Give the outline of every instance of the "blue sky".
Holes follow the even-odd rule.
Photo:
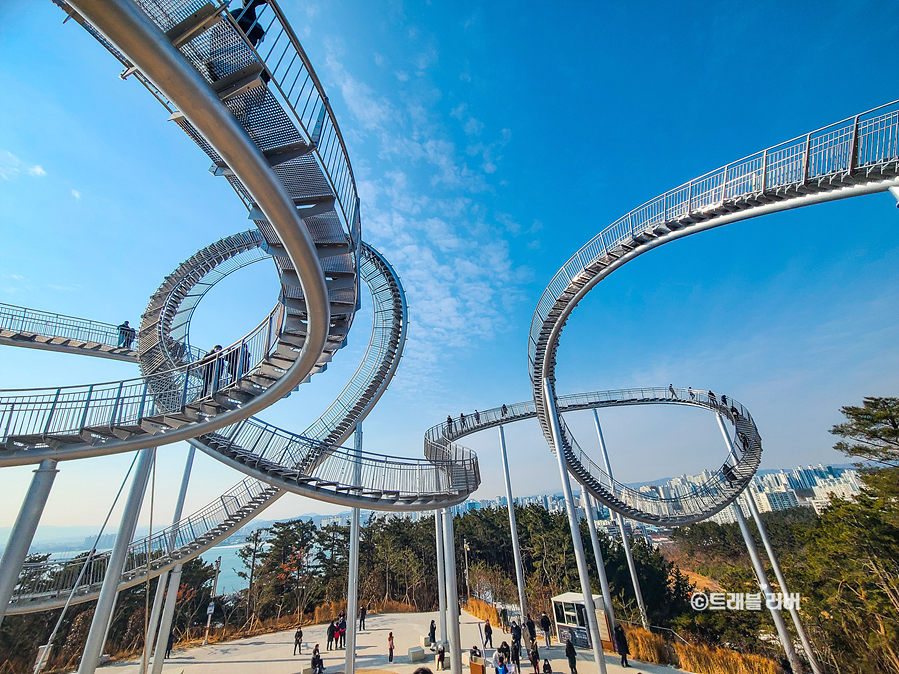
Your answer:
[[[394,384],[365,425],[368,450],[419,457],[423,431],[447,415],[528,399],[527,331],[535,303],[552,274],[590,237],[631,208],[720,165],[899,97],[894,69],[886,59],[871,57],[899,40],[898,10],[892,3],[694,3],[603,6],[584,3],[300,3],[284,1],[285,10],[329,93],[347,143],[362,200],[364,237],[385,253],[407,285],[412,323],[407,351]],[[575,311],[564,333],[559,353],[558,392],[672,383],[727,392],[752,410],[765,441],[763,468],[842,460],[826,430],[839,420],[838,408],[869,395],[896,395],[899,253],[895,232],[899,216],[889,195],[875,195],[731,225],[654,250],[604,280]],[[165,275],[201,246],[251,225],[227,183],[206,173],[209,162],[138,83],[120,81],[117,61],[48,1],[0,6],[0,218],[0,301],[112,322],[135,321]],[[694,411],[641,409],[609,411],[602,417],[617,478],[642,481],[720,465],[724,455],[712,417]],[[197,310],[194,343],[225,343],[252,328],[272,307],[278,293],[273,269],[264,262],[221,284]],[[131,458],[127,456],[63,464],[43,521],[55,525],[100,523]],[[134,366],[55,354],[0,348],[0,387],[9,388],[100,382],[134,376]],[[340,389],[363,353],[369,321],[359,318],[346,348],[325,374],[262,416],[287,428],[301,431]],[[558,472],[535,421],[507,429],[516,494],[558,490]],[[187,507],[201,506],[240,477],[205,456],[198,463]],[[155,521],[168,519],[185,448],[162,449]],[[480,455],[484,498],[502,491],[496,433],[486,432],[468,442]],[[30,476],[28,467],[0,470],[0,526],[10,526]],[[290,496],[273,507],[267,518],[336,508]],[[585,449],[595,448],[590,416],[569,419]]]

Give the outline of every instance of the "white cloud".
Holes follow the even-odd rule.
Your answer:
[[[81,201],[81,194],[78,190],[72,189],[71,192],[72,196],[77,200]]]
[[[375,52],[373,57],[375,62],[378,67],[384,67],[387,62],[387,57],[380,53]]]
[[[45,170],[39,165],[28,167],[17,157],[7,150],[0,149],[0,179],[10,181],[19,177],[24,169],[32,176],[41,177],[46,175]]]
[[[461,81],[467,82],[471,82],[471,78],[470,74],[466,73],[461,73],[459,77]]]

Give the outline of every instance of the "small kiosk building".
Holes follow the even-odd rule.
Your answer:
[[[561,643],[566,643],[570,637],[576,648],[591,649],[592,645],[587,619],[587,613],[583,593],[567,592],[552,598],[557,640]],[[602,596],[593,594],[600,637],[604,649],[614,651],[611,628],[603,606]]]

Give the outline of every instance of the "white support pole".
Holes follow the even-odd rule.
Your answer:
[[[454,534],[452,509],[448,508],[444,511],[444,548],[446,563],[447,613],[449,644],[448,653],[450,657],[450,668],[451,674],[462,674],[461,653],[460,616],[456,572]]]
[[[346,617],[347,623],[345,654],[345,674],[352,674],[355,670],[355,663],[356,635],[358,623],[358,582],[360,522],[360,508],[352,508],[351,514],[349,548],[348,574],[347,611]],[[361,476],[362,424],[356,424],[355,437],[356,463],[355,467],[354,486],[359,486]]]
[[[559,468],[564,497],[585,606],[595,662],[600,674],[606,674],[606,665],[600,637],[586,559],[580,532],[579,523],[569,477],[567,464],[562,449],[561,427],[554,394],[548,380],[543,381],[544,403],[548,412],[551,434]]]
[[[436,542],[437,570],[438,580],[439,625],[440,633],[439,642],[444,644],[448,643],[446,611],[447,602],[446,598],[447,594],[445,566],[444,538],[443,529],[443,509],[434,510],[435,520]]]
[[[44,509],[57,472],[55,460],[45,459],[39,465],[34,474],[7,542],[0,564],[0,623],[2,623]]]
[[[152,610],[145,637],[145,642],[143,650],[140,670],[141,674],[145,672],[152,653],[151,645],[155,643],[159,623],[161,616],[166,587],[169,577],[169,572],[166,572],[157,577],[157,585]],[[196,449],[191,445],[188,450],[185,462],[185,466],[173,516],[173,526],[175,528],[181,518]],[[168,544],[169,553],[172,551],[177,534],[177,530],[173,528]]]
[[[157,637],[153,656],[151,674],[160,674],[164,663],[165,655],[177,600],[177,596],[182,570],[182,565],[178,564],[169,575],[169,579],[160,627]]]
[[[598,571],[598,575],[600,582],[605,612],[610,622],[613,631],[617,624],[612,603],[611,593],[604,564],[604,560],[598,540],[598,536],[595,525],[593,504],[592,499],[586,491],[582,489],[581,496],[582,506],[585,511],[591,542]]]
[[[640,585],[627,532],[624,516],[616,511],[615,515],[619,526],[622,541],[636,598],[644,629],[649,630],[649,623]],[[603,457],[607,475],[612,479],[613,475],[597,410],[594,407],[593,411],[595,426],[601,451]]]
[[[105,643],[106,632],[110,622],[128,550],[133,537],[150,473],[155,457],[155,448],[147,448],[140,451],[137,467],[112,552],[109,559],[104,579],[77,674],[94,674]]]
[[[754,500],[748,492],[744,492],[745,501],[756,525],[773,571],[784,596],[789,594],[785,578],[778,562],[764,526],[762,522],[758,508]],[[803,625],[797,608],[791,605],[789,611],[811,668],[815,674],[822,674],[822,671],[814,653]],[[735,466],[738,462],[732,440],[727,432],[720,415],[718,415],[719,426],[724,436],[729,448],[731,460]]]
[[[527,609],[522,562],[514,508],[514,503],[511,486],[509,466],[503,425],[499,425],[499,433],[508,507],[510,528],[512,539],[513,555],[516,573],[516,577],[522,626],[526,618]]]
[[[767,599],[773,595],[760,555],[753,539],[738,499],[732,506],[742,535],[746,544],[755,573],[758,579],[763,596]],[[794,674],[801,674],[803,670],[782,616],[780,609],[769,606],[770,611],[779,637]],[[732,459],[734,459],[732,443],[720,415],[716,413],[716,419]]]
[[[151,671],[157,674],[161,671],[168,639],[171,628],[180,580],[182,565],[178,564],[168,576],[168,586],[164,606],[160,618],[158,632],[155,633],[155,647],[153,651],[152,667]],[[173,515],[173,529],[169,542],[169,550],[173,549],[178,532],[174,525],[177,525],[181,518],[188,488],[195,452],[195,447],[192,443],[187,455],[178,497]],[[160,577],[159,586],[165,588],[165,577]],[[153,642],[153,636],[149,636],[148,642]]]

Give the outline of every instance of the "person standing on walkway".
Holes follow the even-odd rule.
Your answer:
[[[530,642],[536,641],[536,627],[534,622],[530,614],[527,614],[527,619],[525,623]]]
[[[544,634],[547,649],[551,644],[551,638],[550,634],[551,624],[550,618],[548,616],[545,611],[541,614],[540,622],[541,628]]]
[[[333,619],[329,624],[327,631],[327,649],[328,651],[332,650],[332,645],[334,641],[335,637],[336,628]]]
[[[338,627],[339,633],[339,648],[345,648],[346,624],[346,617],[341,617]]]
[[[490,624],[490,619],[486,619],[484,627],[484,639],[485,647],[489,645],[490,648],[493,648],[492,637],[492,628]]]
[[[391,631],[388,636],[388,661],[393,663],[394,643],[394,639],[393,634]]]
[[[629,647],[626,636],[622,627],[619,623],[614,630],[614,638],[616,649],[621,657],[621,665],[624,667],[630,667],[627,660],[627,656],[629,653]]]
[[[429,634],[430,645],[434,648],[436,641],[436,624],[435,620],[430,621]]]
[[[442,643],[437,647],[437,653],[436,657],[437,669],[439,671],[445,670],[445,649]]]
[[[367,608],[364,604],[360,609],[359,620],[359,627],[360,631],[365,631],[365,621],[367,614]]]
[[[576,664],[577,660],[577,656],[575,648],[572,640],[570,635],[566,645],[565,652],[568,662],[570,670],[570,674],[577,674]]]
[[[539,666],[540,656],[538,648],[538,643],[535,637],[532,643],[531,649],[528,654],[530,662],[534,668],[535,674],[539,674]]]
[[[518,651],[520,655],[521,638],[522,636],[522,631],[521,627],[513,619],[510,631],[512,639],[512,647],[513,651]]]
[[[507,608],[503,607],[500,612],[500,618],[501,626],[504,632],[509,632],[508,617],[508,613]]]
[[[298,627],[296,631],[294,636],[295,640],[294,647],[294,655],[298,654],[302,655],[302,640],[303,634],[302,630]]]

